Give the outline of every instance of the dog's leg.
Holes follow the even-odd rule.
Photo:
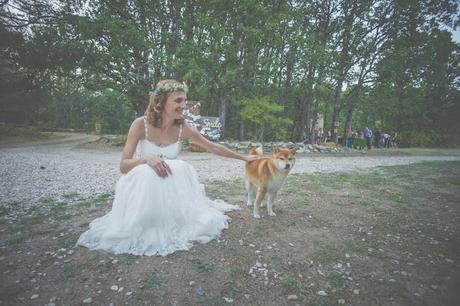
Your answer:
[[[248,194],[247,205],[247,206],[251,206],[255,203],[254,202],[256,195],[257,190],[256,186],[249,181],[247,179],[246,184],[246,189]]]
[[[259,187],[256,199],[254,203],[254,207],[253,216],[258,219],[260,218],[260,212],[259,210],[260,204],[265,196],[267,191],[267,188],[265,187]]]
[[[267,205],[267,212],[269,216],[276,216],[272,209],[272,206],[276,198],[277,193],[270,193],[268,194]]]

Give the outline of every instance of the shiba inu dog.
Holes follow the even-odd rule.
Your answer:
[[[246,189],[248,193],[248,198],[247,205],[249,206],[254,205],[253,214],[254,218],[260,218],[260,213],[259,209],[262,201],[268,192],[267,207],[267,212],[269,216],[276,216],[272,209],[278,191],[281,187],[286,177],[294,165],[295,163],[295,149],[274,148],[272,157],[262,157],[259,159],[246,163],[245,173],[246,177]],[[248,154],[253,154],[262,155],[262,148],[252,148]]]

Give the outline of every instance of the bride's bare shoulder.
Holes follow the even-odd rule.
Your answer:
[[[137,117],[132,123],[128,134],[134,134],[139,136],[143,135],[144,131],[144,121],[143,117]]]

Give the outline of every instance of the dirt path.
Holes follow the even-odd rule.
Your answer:
[[[96,136],[81,134],[75,134],[67,135],[63,134],[61,138],[13,145],[7,148],[0,148],[0,175],[1,179],[0,192],[1,203],[21,203],[25,205],[32,204],[47,198],[58,199],[70,193],[77,193],[84,198],[97,194],[113,192],[114,186],[120,175],[119,168],[120,148],[103,150],[85,149],[78,148],[79,144],[94,140]],[[460,156],[372,156],[334,157],[332,152],[330,156],[321,157],[304,154],[299,154],[293,173],[310,173],[319,172],[324,173],[363,170],[380,166],[397,165],[403,165],[428,160],[460,160]],[[178,157],[193,165],[197,171],[201,181],[207,183],[214,181],[241,179],[243,175],[243,163],[238,160],[224,158],[206,153],[196,153],[185,151]]]

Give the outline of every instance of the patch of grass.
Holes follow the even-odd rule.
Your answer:
[[[334,306],[338,305],[338,300],[335,295],[331,296],[327,295],[329,296],[316,296],[311,300],[309,301],[308,305],[317,306]],[[350,303],[346,304],[349,305],[349,304]]]
[[[72,233],[58,239],[58,243],[59,247],[64,248],[68,248],[73,247],[76,243],[78,239],[79,235],[78,233]]]
[[[155,273],[152,273],[151,275],[147,277],[144,281],[145,286],[150,289],[157,289],[164,283],[164,279]]]
[[[61,214],[67,210],[67,203],[65,202],[53,202],[51,207],[50,212],[53,214]]]
[[[15,246],[24,242],[26,238],[22,235],[15,235],[15,236],[11,238],[6,241],[5,245],[11,247]]]
[[[71,192],[64,194],[63,197],[70,200],[72,199],[76,199],[79,198],[80,194],[79,196],[78,192]]]
[[[234,282],[229,282],[225,284],[224,285],[223,287],[220,291],[220,295],[222,298],[225,297],[234,298],[242,292]]]
[[[46,215],[40,213],[36,213],[36,215],[31,216],[27,216],[18,221],[18,225],[22,225],[29,226],[37,225],[43,223],[44,221],[47,217]]]
[[[80,208],[90,208],[92,206],[91,202],[87,201],[80,201],[82,202],[78,202],[77,206]]]
[[[194,258],[189,261],[191,262],[193,267],[199,272],[201,273],[205,272],[209,272],[213,270],[213,267],[211,263],[208,263],[204,261],[197,258]]]
[[[77,274],[74,268],[67,265],[66,264],[63,268],[62,273],[63,278],[67,281],[77,276]]]
[[[73,214],[72,214],[68,212],[67,212],[63,214],[61,214],[56,216],[56,219],[61,221],[68,220],[73,218]]]
[[[215,295],[213,296],[203,296],[199,298],[199,303],[202,305],[206,305],[215,306],[222,305],[226,304],[222,297],[219,295]]]
[[[296,279],[289,277],[288,277],[281,280],[281,285],[286,294],[304,294],[308,291],[304,284],[300,281]]]
[[[50,204],[55,203],[55,200],[49,197],[45,197],[41,199],[40,202],[44,204]]]
[[[407,293],[407,289],[405,285],[400,281],[399,280],[395,280],[394,282],[387,281],[383,283],[383,294],[387,295],[389,297],[398,297],[403,299],[407,299],[408,298]]]
[[[159,296],[156,293],[149,290],[145,290],[141,291],[133,293],[134,298],[139,301],[145,301],[143,302],[150,301],[154,301],[158,303]]]
[[[239,266],[233,266],[226,268],[225,272],[233,279],[240,277],[242,277],[246,275],[246,271],[245,270],[242,266],[238,265]]]
[[[136,256],[132,255],[119,255],[118,258],[119,262],[126,265],[132,265],[136,260]]]
[[[346,279],[345,275],[342,275],[334,273],[335,274],[331,274],[326,277],[326,282],[330,284],[333,288],[341,287],[346,283]]]
[[[8,214],[10,211],[11,210],[5,207],[0,207],[0,217],[1,217]]]
[[[96,266],[95,266],[99,273],[105,273],[110,271],[113,269],[113,265],[110,259],[100,259],[96,264]]]
[[[78,226],[81,228],[88,228],[89,226],[89,222],[85,222],[81,224]]]
[[[106,204],[111,197],[112,197],[112,193],[104,193],[102,194],[98,195],[92,200],[97,204]]]

